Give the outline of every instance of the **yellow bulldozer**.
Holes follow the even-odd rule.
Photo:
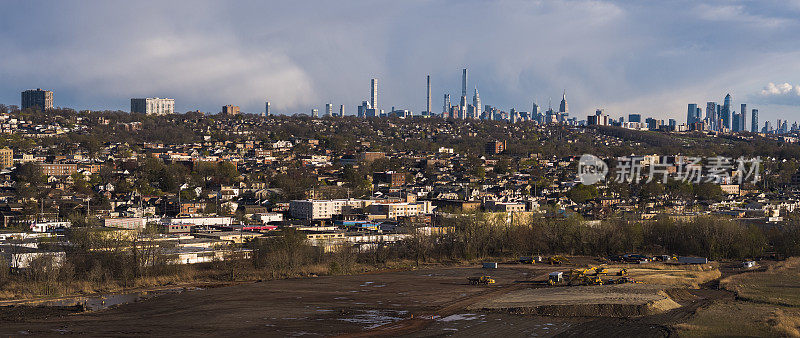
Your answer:
[[[566,258],[566,257],[559,255],[555,256],[553,256],[549,257],[549,261],[550,265],[557,265],[566,264],[570,263],[569,259]]]
[[[491,276],[485,275],[484,276],[476,277],[468,277],[469,284],[474,285],[486,285],[495,284],[496,282]]]

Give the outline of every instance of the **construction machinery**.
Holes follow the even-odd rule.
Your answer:
[[[486,275],[478,277],[468,277],[469,284],[474,285],[486,285],[495,284],[496,281],[490,276]]]
[[[626,276],[628,273],[627,269],[623,268],[621,269],[617,272],[617,276]]]
[[[565,257],[560,255],[555,255],[557,256],[553,256],[549,257],[549,261],[550,265],[556,265],[567,264],[571,261]]]

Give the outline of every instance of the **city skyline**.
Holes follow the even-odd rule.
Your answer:
[[[571,92],[571,110],[583,116],[599,108],[621,115],[633,113],[684,120],[687,102],[701,102],[726,92],[760,109],[760,120],[793,119],[800,111],[799,68],[794,63],[797,47],[790,33],[799,25],[795,18],[800,8],[789,4],[733,2],[681,2],[638,5],[604,1],[570,2],[507,2],[377,3],[361,7],[355,2],[279,4],[274,12],[265,10],[265,4],[251,3],[232,5],[211,2],[189,7],[178,1],[154,7],[145,2],[112,6],[98,1],[69,4],[36,1],[22,4],[4,4],[3,18],[9,33],[0,38],[12,53],[0,63],[0,72],[7,81],[0,88],[0,102],[14,105],[23,89],[46,88],[59,93],[56,105],[81,109],[124,109],[131,97],[168,97],[176,99],[176,111],[217,111],[222,104],[235,103],[247,112],[263,112],[265,96],[270,98],[272,112],[307,112],[328,102],[346,105],[351,112],[363,99],[363,79],[376,78],[381,82],[380,93],[384,109],[392,106],[420,113],[427,107],[418,79],[431,74],[432,99],[449,93],[457,101],[460,78],[453,73],[469,67],[471,84],[478,84],[482,102],[506,110],[523,110],[566,89]],[[448,27],[438,18],[467,17],[481,26],[464,30]],[[204,23],[216,15],[238,18],[239,28],[221,22],[212,29]],[[135,25],[120,19],[133,11],[142,11],[144,22]],[[427,25],[392,25],[421,13]],[[21,28],[35,15],[45,24],[35,29]],[[350,23],[355,16],[369,18],[357,26]],[[165,13],[183,14],[186,20],[175,20]],[[556,30],[543,28],[567,21]],[[87,17],[80,24],[68,18]],[[112,26],[101,25],[105,20],[119,23]],[[648,33],[651,40],[644,40],[641,32]],[[214,48],[224,43],[231,48]],[[104,16],[87,15],[100,11]],[[426,52],[436,46],[437,53]]]

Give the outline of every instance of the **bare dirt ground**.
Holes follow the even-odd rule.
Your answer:
[[[38,316],[30,315],[0,316],[0,336],[77,334],[96,336],[140,336],[144,335],[171,336],[228,335],[255,336],[342,335],[347,336],[411,336],[418,337],[447,335],[534,336],[585,336],[589,335],[666,336],[674,333],[673,325],[685,322],[699,308],[714,300],[733,296],[730,292],[704,288],[693,290],[681,288],[657,288],[682,306],[662,313],[631,318],[556,317],[480,310],[476,305],[523,292],[545,292],[552,289],[542,283],[553,270],[566,271],[570,268],[541,265],[501,264],[499,269],[486,270],[481,268],[441,267],[410,271],[398,271],[359,275],[280,280],[208,289],[177,294],[166,294],[145,301],[126,304],[100,311],[73,314],[54,312]],[[490,286],[475,286],[467,284],[467,277],[488,274],[497,279],[497,284]],[[609,286],[592,286],[598,290],[603,290]]]

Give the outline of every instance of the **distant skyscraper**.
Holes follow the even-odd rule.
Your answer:
[[[311,114],[312,117],[314,118],[318,118],[319,116],[319,110],[315,108],[316,109],[312,109]]]
[[[727,94],[724,99],[724,103],[723,104],[720,118],[722,121],[722,125],[726,128],[730,129],[731,127],[731,95]]]
[[[734,111],[732,114],[732,120],[731,131],[734,132],[739,132],[740,130],[741,123],[740,122],[740,113]]]
[[[538,123],[542,123],[541,113],[540,108],[534,99],[533,105],[532,103],[531,117],[537,121]]]
[[[430,115],[431,111],[431,88],[430,75],[427,75],[427,91],[426,110],[427,114]]]
[[[325,115],[323,116],[333,116],[333,105],[330,103],[326,103],[325,108]]]
[[[33,108],[37,108],[41,110],[49,110],[53,108],[53,92],[36,88],[36,90],[26,90],[21,93],[21,109]]]
[[[758,109],[752,109],[751,120],[751,131],[754,133],[758,133],[758,128],[759,124],[758,117]]]
[[[131,113],[140,113],[150,115],[162,115],[174,113],[174,99],[160,98],[131,98]]]
[[[464,96],[465,98],[467,91],[467,69],[465,68],[463,69],[462,80],[462,96]]]
[[[746,125],[747,107],[748,106],[744,103],[741,104],[740,115],[739,126],[738,130],[743,132],[747,130]]]
[[[564,90],[561,102],[559,108],[559,113],[568,113],[568,107],[566,99],[565,90]]]
[[[687,117],[687,124],[690,125],[698,121],[699,117],[698,115],[697,117],[697,108],[698,110],[697,104],[691,103],[692,104],[688,104]]]
[[[459,106],[460,110],[464,116],[460,117],[465,117],[467,110],[468,106],[466,93],[467,83],[467,68],[463,69],[462,78],[462,94],[460,100]]]
[[[450,110],[451,105],[450,94],[444,94],[443,110],[443,114],[447,114]]]
[[[629,114],[628,117],[628,122],[635,123],[641,123],[641,114]]]
[[[342,103],[342,105],[340,105],[339,111],[339,115],[337,116],[342,117],[343,117],[345,113],[345,107]]]
[[[375,78],[371,79],[371,91],[370,102],[371,108],[378,110],[378,90],[377,86],[378,86],[377,80],[378,79]]]
[[[481,112],[481,103],[479,95],[477,88],[476,87],[474,91],[473,102],[473,118],[480,118]]]
[[[271,102],[267,101],[265,103],[265,114],[266,116],[270,116],[271,115],[270,108],[270,103]]]
[[[717,112],[717,106],[718,106],[716,102],[707,102],[706,113],[706,119],[709,125],[709,129],[712,130],[717,130],[717,120],[718,120],[716,112]]]

